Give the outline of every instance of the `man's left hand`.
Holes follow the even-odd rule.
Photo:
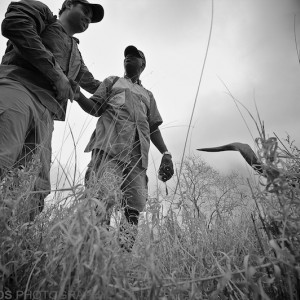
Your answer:
[[[159,169],[158,173],[159,177],[159,179],[163,181],[164,182],[168,181],[172,177],[174,173],[174,169],[171,155],[166,153],[166,154],[163,155]]]

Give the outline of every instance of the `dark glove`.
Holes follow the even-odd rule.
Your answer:
[[[158,173],[158,177],[161,181],[165,182],[169,180],[173,175],[174,174],[174,170],[173,166],[172,157],[170,153],[165,153],[162,158]]]

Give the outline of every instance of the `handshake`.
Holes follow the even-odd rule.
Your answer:
[[[65,76],[58,78],[54,83],[53,81],[52,87],[55,94],[56,99],[61,103],[66,103],[69,98],[72,103],[73,100],[77,100],[80,96],[80,89],[79,84],[75,81],[71,79],[69,79]]]
[[[164,182],[168,181],[173,175],[174,174],[174,170],[173,166],[172,157],[170,153],[169,152],[165,152],[163,155],[161,163],[159,168],[158,175],[158,179]]]
[[[69,80],[72,88],[72,90],[74,94],[73,99],[70,99],[72,103],[73,100],[77,101],[80,96],[80,88],[79,84],[75,81],[71,79]]]

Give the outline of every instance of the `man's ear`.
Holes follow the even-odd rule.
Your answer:
[[[68,0],[65,4],[66,8],[69,9],[70,9],[73,3],[72,4],[72,0]]]

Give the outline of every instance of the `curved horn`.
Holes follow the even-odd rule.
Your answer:
[[[199,151],[211,152],[232,151],[239,151],[249,165],[256,171],[261,174],[263,173],[262,167],[255,153],[252,149],[248,144],[246,144],[235,142],[236,143],[232,143],[225,145],[217,147],[204,148],[196,149]]]

